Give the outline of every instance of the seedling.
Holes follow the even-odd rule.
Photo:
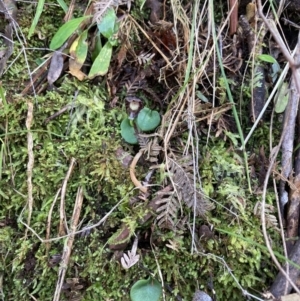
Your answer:
[[[148,132],[153,130],[159,125],[161,120],[158,112],[150,109],[146,107],[139,111],[139,112],[136,119],[131,119],[127,117],[122,121],[121,126],[121,134],[124,140],[129,143],[132,144],[137,144],[138,141],[136,136],[136,132],[135,125],[136,125],[137,130],[140,130],[144,132]]]

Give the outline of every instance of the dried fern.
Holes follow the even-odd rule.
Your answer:
[[[157,219],[159,228],[165,228],[174,229],[178,220],[177,216],[178,212],[181,207],[175,191],[159,191],[156,193],[156,197],[159,197],[159,200],[155,202],[159,206],[156,212],[158,213]]]
[[[169,178],[173,185],[170,184],[163,189],[155,194],[157,199],[156,203],[158,207],[156,211],[158,215],[157,219],[159,227],[172,229],[177,228],[183,228],[185,223],[179,215],[179,211],[181,210],[181,204],[184,204],[193,210],[195,208],[196,215],[203,215],[214,208],[213,204],[205,198],[205,196],[198,191],[194,185],[193,166],[193,161],[190,155],[177,160],[167,157],[168,171]],[[166,187],[173,187],[171,188],[165,191]]]
[[[139,134],[138,137],[138,142],[140,146],[141,150],[142,150],[147,154],[146,159],[148,161],[153,163],[157,163],[158,161],[158,157],[163,149],[162,146],[159,145],[159,137],[151,137],[151,135]]]
[[[142,89],[145,85],[144,75],[137,75],[131,82],[130,80],[125,83],[125,85],[127,96],[125,97],[135,97],[138,90]]]
[[[95,2],[94,1],[93,7],[94,11],[94,15],[93,20],[98,23],[101,22],[102,19],[110,8],[117,7],[117,6],[127,4],[129,8],[130,6],[131,0],[99,0]]]
[[[193,161],[190,156],[186,156],[176,161],[168,156],[167,159],[167,164],[170,175],[171,180],[177,193],[179,200],[184,202],[189,208],[195,209],[195,214],[204,216],[206,212],[214,208],[213,204],[201,193],[197,189],[194,184],[194,178]]]
[[[152,59],[155,55],[154,53],[149,53],[141,52],[137,57],[137,58],[139,65],[146,65],[150,63]]]
[[[277,230],[278,231],[279,231],[277,218],[276,217],[274,214],[275,210],[275,207],[270,204],[265,204],[265,216],[267,228],[272,228]],[[261,202],[257,202],[254,208],[254,215],[260,218],[261,212]]]

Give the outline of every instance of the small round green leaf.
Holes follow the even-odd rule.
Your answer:
[[[130,297],[132,301],[158,301],[162,293],[162,288],[160,283],[156,280],[152,278],[148,278],[147,280],[140,280],[135,283],[132,287],[130,293]]]
[[[134,127],[131,124],[129,118],[125,118],[121,123],[121,135],[124,140],[128,143],[133,144],[137,144],[138,141],[136,136],[135,133]]]
[[[153,111],[146,107],[144,107],[139,113],[136,122],[137,124],[140,129],[145,132],[154,130],[160,123],[161,120],[160,117],[159,113],[157,111]]]

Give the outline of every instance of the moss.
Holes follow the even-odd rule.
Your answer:
[[[0,239],[1,255],[0,266],[5,299],[29,300],[31,296],[40,300],[52,300],[64,245],[64,240],[55,241],[48,245],[39,241],[32,231],[27,231],[20,219],[26,222],[27,184],[27,132],[25,124],[27,113],[27,102],[34,102],[34,116],[31,130],[34,142],[33,196],[34,202],[30,227],[44,239],[47,220],[52,205],[66,175],[72,158],[76,158],[76,164],[68,182],[65,203],[66,216],[70,221],[78,187],[84,187],[84,204],[80,218],[82,228],[98,222],[119,200],[124,201],[109,217],[103,225],[76,236],[64,286],[62,300],[71,300],[75,295],[82,296],[81,300],[129,300],[130,287],[139,279],[147,278],[151,272],[160,281],[159,271],[172,292],[166,290],[167,301],[176,300],[177,293],[185,300],[191,300],[197,287],[210,293],[209,287],[213,284],[218,300],[241,300],[243,294],[229,271],[231,271],[243,288],[252,292],[264,290],[268,285],[268,279],[273,278],[276,272],[265,250],[260,228],[260,220],[253,215],[254,206],[261,196],[248,194],[245,172],[241,155],[234,151],[229,141],[212,138],[207,145],[205,140],[200,146],[199,171],[204,192],[215,201],[216,209],[205,219],[196,217],[196,230],[203,224],[214,225],[213,236],[207,240],[195,233],[195,253],[190,253],[191,237],[189,230],[193,226],[188,218],[183,230],[172,231],[158,228],[152,220],[145,225],[139,224],[149,200],[131,206],[129,202],[133,186],[129,177],[129,169],[122,166],[115,150],[128,147],[123,143],[119,130],[121,121],[126,114],[121,105],[114,108],[109,107],[105,80],[97,84],[77,81],[66,74],[59,81],[58,88],[35,97],[17,95],[29,80],[23,57],[19,58],[3,78],[3,86],[7,93],[8,104],[0,109],[0,132],[2,155],[0,183]],[[139,251],[141,256],[140,264],[124,271],[118,260],[118,252],[112,252],[108,247],[108,241],[116,236],[121,222],[129,226],[131,233],[140,233]],[[38,27],[42,34],[53,33],[60,24],[63,14],[56,14],[53,20],[53,10],[45,10]],[[59,205],[55,204],[52,215],[51,237],[56,237],[59,223]],[[35,67],[42,54],[28,51],[28,62]],[[44,47],[49,41],[39,40],[35,34],[30,41],[30,47]],[[265,143],[266,127],[262,127],[254,136],[257,143]],[[27,33],[30,22],[25,13],[19,20]],[[275,247],[278,243],[279,235],[274,231],[272,238]],[[138,174],[143,174],[146,170],[143,165],[137,169]],[[188,132],[182,134],[180,145],[187,139]],[[134,7],[134,13],[139,14],[139,4]],[[29,7],[27,13],[33,15],[35,9]],[[220,97],[225,95],[220,81]],[[269,191],[266,199],[271,200],[274,196]],[[16,44],[15,55],[22,49]],[[52,116],[63,109],[67,109],[57,116]],[[191,214],[185,207],[182,214]],[[148,18],[148,11],[140,18]]]

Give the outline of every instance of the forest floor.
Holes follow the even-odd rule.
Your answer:
[[[283,1],[254,1],[105,0],[92,1],[27,1],[1,0],[0,103],[0,300],[94,300],[155,301],[159,300],[204,301],[210,296],[214,300],[292,300],[299,291],[300,245],[298,238],[300,200],[300,116],[298,109],[300,86],[300,43],[298,39],[300,5],[295,2],[285,5]]]

